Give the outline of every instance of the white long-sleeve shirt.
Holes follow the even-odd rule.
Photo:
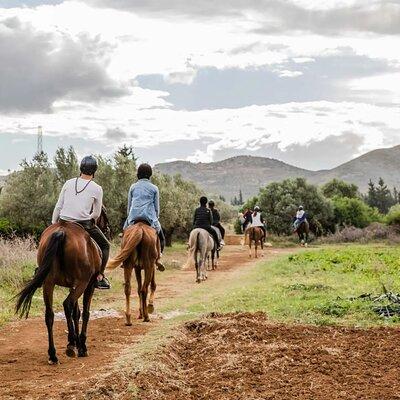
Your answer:
[[[102,207],[103,190],[97,183],[80,178],[74,178],[67,181],[64,185],[60,193],[59,198],[53,212],[52,223],[56,223],[59,218],[68,221],[80,221],[96,219],[100,216]],[[77,185],[78,194],[77,194],[75,185]],[[87,184],[87,186],[82,192],[82,190]]]

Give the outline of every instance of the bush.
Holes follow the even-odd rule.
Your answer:
[[[400,204],[398,204],[391,207],[385,219],[385,222],[390,225],[399,225],[400,227]]]
[[[4,218],[0,218],[0,237],[9,237],[13,232],[13,228],[11,223],[8,219]]]
[[[382,217],[377,210],[367,205],[360,199],[356,198],[338,197],[334,197],[332,201],[333,201],[335,221],[339,226],[352,226],[358,228],[364,228],[373,222],[378,222],[382,221]]]

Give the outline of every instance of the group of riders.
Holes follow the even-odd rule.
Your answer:
[[[265,243],[266,237],[266,232],[267,222],[262,215],[261,210],[259,206],[255,206],[253,210],[246,208],[240,217],[242,226],[242,231],[245,232],[250,227],[257,227],[261,228],[264,234],[262,239]],[[302,205],[300,205],[297,210],[296,214],[293,219],[293,231],[296,231],[303,222],[307,221],[307,215]]]
[[[87,156],[82,159],[80,166],[80,176],[69,180],[62,187],[52,218],[53,225],[59,221],[73,222],[79,224],[99,246],[102,254],[102,262],[100,272],[96,284],[97,289],[110,289],[110,284],[104,273],[109,258],[110,248],[110,243],[104,234],[94,222],[100,217],[103,204],[103,188],[93,180],[98,167],[96,158],[92,156]],[[149,225],[157,231],[160,242],[161,256],[165,245],[165,237],[159,219],[160,210],[159,193],[158,187],[151,182],[152,169],[149,164],[143,163],[137,169],[137,182],[133,183],[128,192],[127,218],[124,225],[124,229],[138,222],[143,222]],[[202,196],[200,200],[200,206],[195,210],[193,224],[193,228],[202,228],[209,232],[214,240],[216,250],[220,250],[224,243],[225,230],[221,224],[219,211],[215,207],[214,201]],[[165,267],[159,259],[155,262],[159,271],[164,271]]]

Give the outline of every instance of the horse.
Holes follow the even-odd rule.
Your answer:
[[[28,317],[33,295],[39,287],[43,286],[43,297],[45,305],[45,321],[48,333],[48,348],[49,364],[59,364],[53,338],[53,325],[54,321],[53,302],[53,293],[55,285],[69,288],[70,292],[63,303],[64,310],[68,328],[68,342],[65,354],[70,357],[75,357],[77,348],[79,358],[88,356],[86,344],[87,330],[91,300],[93,295],[96,280],[101,268],[101,251],[83,227],[76,223],[61,221],[48,227],[42,234],[40,239],[37,257],[38,267],[34,276],[17,295],[16,311],[22,317]],[[78,300],[83,295],[82,327],[79,333],[79,320],[81,315]]]
[[[207,256],[208,264],[208,270],[216,270],[217,266],[218,266],[218,262],[220,250],[219,251],[215,245],[214,245],[211,251],[211,269],[210,266],[210,255]],[[218,239],[220,243],[222,239],[222,237],[221,232],[219,228],[215,226],[212,226],[212,230],[213,228],[217,233]]]
[[[159,239],[156,230],[144,222],[138,222],[125,229],[122,240],[120,252],[112,259],[108,263],[106,268],[110,269],[114,269],[121,265],[124,269],[124,291],[126,299],[126,308],[125,313],[127,326],[131,326],[131,309],[130,305],[131,287],[131,277],[134,268],[138,287],[137,290],[140,302],[138,319],[143,318],[143,322],[150,322],[149,313],[154,312],[154,296],[156,288],[155,276],[156,262],[160,256],[161,252]],[[149,284],[150,286],[150,293],[149,302],[147,305],[147,299]],[[144,280],[142,280],[142,269],[144,272]]]
[[[260,244],[263,253],[264,245],[264,233],[262,229],[262,228],[255,226],[257,227],[250,227],[246,229],[245,234],[245,243],[246,241],[246,235],[248,236],[249,254],[250,259],[252,256],[251,252],[252,242],[254,242],[255,250],[255,258],[258,258],[257,250],[258,248],[258,244]]]
[[[205,263],[210,254],[214,248],[214,241],[210,234],[204,229],[200,228],[196,228],[191,231],[189,239],[189,250],[188,259],[186,265],[187,267],[191,267],[195,266],[196,270],[196,282],[199,283],[207,279],[207,270],[205,267]],[[214,258],[211,262],[214,263]]]
[[[103,205],[101,210],[101,214],[100,215],[96,221],[96,224],[104,234],[108,240],[111,240],[111,228],[107,214],[107,211],[104,205]]]
[[[309,223],[306,219],[305,221],[301,222],[299,226],[297,227],[296,231],[298,235],[300,244],[303,246],[303,244],[306,248],[308,246],[309,234],[310,228]]]

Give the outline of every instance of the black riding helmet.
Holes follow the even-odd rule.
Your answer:
[[[97,170],[98,166],[96,158],[94,156],[90,155],[91,156],[85,156],[82,160],[80,166],[80,170],[82,174],[89,175],[94,175]]]
[[[143,163],[138,167],[137,174],[138,179],[150,179],[150,178],[152,175],[152,168],[149,164],[145,163]]]
[[[208,203],[209,207],[211,208],[215,206],[215,202],[212,200],[211,199]]]
[[[201,197],[200,198],[200,205],[205,206],[207,205],[207,201],[208,201],[207,197],[203,196]]]

